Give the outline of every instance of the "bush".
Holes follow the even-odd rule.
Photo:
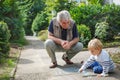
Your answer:
[[[109,24],[105,22],[100,22],[102,23],[97,23],[95,27],[96,28],[95,32],[95,36],[103,41],[110,41],[114,39],[114,33],[112,29],[109,25]]]
[[[10,32],[9,32],[7,24],[5,22],[1,21],[0,24],[0,57],[4,56],[7,56],[9,52],[10,48],[9,43],[10,36]],[[3,56],[1,56],[1,55],[2,55]]]
[[[42,0],[15,0],[18,6],[18,10],[20,11],[19,15],[21,15],[21,18],[23,22],[22,23],[24,27],[25,31],[25,34],[28,35],[33,35],[32,33],[32,29],[31,31],[33,21],[35,18],[37,14],[38,13],[42,11],[43,11],[43,10],[45,7],[45,3],[44,2],[46,1]]]
[[[10,40],[10,42],[18,42],[22,40],[24,40],[25,32],[23,26],[22,26],[20,21],[18,20],[20,19],[14,18],[5,17],[5,21],[8,25],[11,35]]]
[[[102,9],[100,5],[98,4],[96,5],[84,5],[76,7],[72,9],[71,10],[70,12],[73,18],[76,22],[76,23],[80,25],[80,24],[84,24],[89,27],[91,32],[91,36],[94,37],[95,28],[95,24],[97,23],[99,19],[98,18],[98,14],[100,14]]]
[[[34,34],[35,32],[37,36],[38,34],[38,32],[47,28],[48,26],[48,22],[49,24],[47,17],[49,16],[44,12],[40,13],[38,13],[32,24],[32,30]]]
[[[7,22],[8,28],[10,31],[11,37],[10,38],[10,42],[13,41],[11,42],[18,41],[24,39],[24,34],[25,34],[23,26],[22,17],[21,19],[20,11],[18,9],[18,5],[17,5],[15,0],[2,0],[0,3],[1,3],[0,8],[0,12],[1,12],[0,16],[0,20],[5,22],[6,24]],[[22,13],[24,13],[23,11]]]
[[[120,4],[119,6],[113,5],[108,5],[104,6],[105,9],[104,10],[105,12],[107,7],[108,9],[106,13],[107,17],[107,22],[108,22],[110,26],[114,28],[115,35],[117,35],[118,32],[120,32]]]
[[[48,30],[43,30],[39,32],[38,35],[40,39],[40,40],[45,41],[48,37]]]
[[[82,25],[78,25],[77,29],[78,27],[78,29],[80,40],[86,47],[88,43],[91,38],[91,33],[89,27],[86,26],[86,25],[80,24]]]
[[[107,17],[106,21],[108,22],[110,26],[114,28],[114,32],[120,32],[120,27],[119,29],[120,23],[120,15],[119,17],[120,13],[120,6],[112,5],[106,5],[102,6],[98,4],[93,4],[95,5],[85,5],[74,7],[70,10],[70,12],[72,16],[72,17],[76,22],[78,24],[84,24],[88,26],[89,27],[90,27],[91,32],[91,36],[94,37],[95,31],[95,27],[96,23],[103,21],[103,18],[106,17]],[[115,34],[116,36],[116,33]]]

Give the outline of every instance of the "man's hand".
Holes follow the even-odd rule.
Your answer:
[[[67,50],[71,48],[71,46],[69,42],[70,41],[64,41],[64,39],[61,43],[61,46],[65,49]]]

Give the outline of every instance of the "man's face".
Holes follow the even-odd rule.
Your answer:
[[[62,20],[61,19],[60,24],[63,29],[68,29],[70,21],[68,20]]]

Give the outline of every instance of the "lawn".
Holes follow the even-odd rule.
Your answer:
[[[15,76],[11,73],[12,71],[16,66],[16,64],[18,60],[18,58],[20,54],[20,50],[15,48],[11,48],[10,50],[10,54],[8,58],[4,58],[0,59],[1,60],[0,69],[0,80],[10,80],[10,76],[11,77]]]

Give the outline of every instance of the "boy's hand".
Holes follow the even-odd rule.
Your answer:
[[[102,75],[101,74],[97,74],[97,77],[102,77]]]
[[[83,70],[83,68],[82,70],[81,68],[77,71],[81,73]]]
[[[103,74],[105,75],[99,74],[98,73],[97,77],[106,77],[110,75],[107,74]]]

